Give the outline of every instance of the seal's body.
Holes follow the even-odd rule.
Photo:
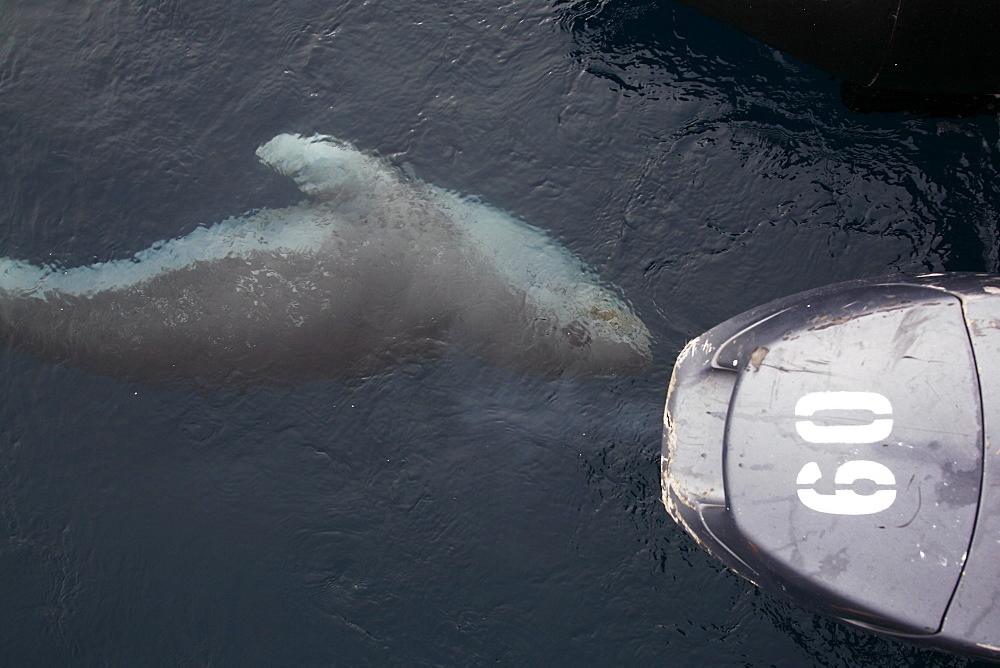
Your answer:
[[[144,381],[180,379],[241,383],[290,383],[325,377],[360,378],[394,363],[433,356],[450,343],[460,344],[495,365],[544,374],[613,374],[639,371],[649,363],[649,333],[637,316],[580,261],[540,230],[488,205],[420,182],[405,182],[393,169],[347,144],[328,137],[278,136],[258,149],[260,159],[294,179],[310,200],[288,208],[263,210],[197,230],[185,237],[159,243],[129,259],[61,270],[0,258],[0,331],[9,344],[53,360],[66,360],[97,373]]]

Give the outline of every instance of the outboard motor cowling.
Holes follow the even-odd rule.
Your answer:
[[[820,288],[769,303],[724,322],[688,344],[675,365],[664,416],[662,464],[663,500],[669,512],[704,548],[752,582],[808,608],[875,631],[993,658],[1000,657],[1000,352],[1000,277],[966,273],[856,281]]]

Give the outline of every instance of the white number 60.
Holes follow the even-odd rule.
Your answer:
[[[821,425],[809,420],[799,420],[795,422],[797,432],[806,442],[821,444],[833,443],[856,444],[877,442],[888,437],[893,428],[892,407],[888,399],[879,393],[862,391],[842,391],[838,392],[813,392],[801,397],[795,405],[795,417],[810,418],[820,411],[863,411],[875,414],[875,419],[859,424],[835,425]]]
[[[892,489],[879,489],[872,494],[862,495],[851,489],[836,489],[833,494],[821,494],[811,487],[823,476],[817,462],[808,462],[798,473],[796,483],[801,486],[808,485],[797,490],[800,501],[809,508],[818,512],[843,515],[864,515],[877,513],[887,509],[895,502],[896,491]],[[839,466],[834,475],[834,483],[838,485],[850,485],[861,479],[870,480],[878,485],[895,485],[895,477],[889,468],[877,462],[865,460],[851,460]]]

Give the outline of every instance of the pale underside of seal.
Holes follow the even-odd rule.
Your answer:
[[[634,374],[650,362],[649,333],[636,315],[596,274],[542,231],[484,203],[403,177],[388,165],[330,137],[280,135],[258,149],[258,157],[278,171],[294,178],[309,200],[292,207],[259,211],[196,230],[185,237],[161,242],[131,258],[68,269],[42,267],[7,258],[0,259],[0,332],[8,344],[53,361],[65,360],[96,373],[138,381],[196,380],[211,383],[295,383],[319,378],[358,379],[398,363],[433,357],[453,343],[495,365],[543,375]]]

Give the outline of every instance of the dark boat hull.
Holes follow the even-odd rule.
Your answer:
[[[934,94],[1000,93],[1000,60],[996,56],[996,36],[1000,30],[1000,5],[993,3],[949,2],[941,0],[680,0],[685,4],[838,77],[858,85],[894,90]]]

